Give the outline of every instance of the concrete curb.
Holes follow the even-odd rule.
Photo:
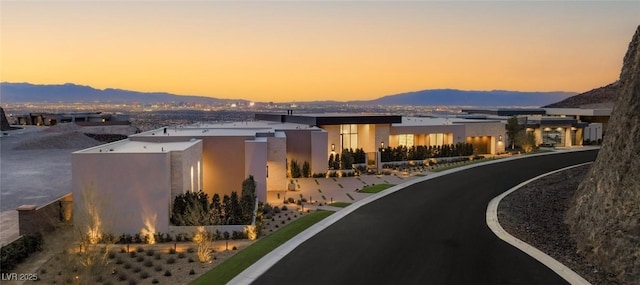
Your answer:
[[[550,155],[567,152],[588,151],[593,150],[598,148],[582,148],[529,155],[516,156],[488,161],[459,167],[435,173],[396,185],[373,195],[358,201],[315,224],[264,256],[254,264],[247,268],[230,281],[228,284],[250,284],[270,268],[281,259],[305,241],[352,212],[365,205],[414,184],[456,172],[465,170],[476,167],[519,159],[540,156]]]
[[[521,183],[491,200],[486,211],[486,222],[489,227],[496,236],[522,251],[540,262],[555,272],[564,279],[571,284],[578,285],[589,285],[592,284],[566,266],[543,252],[506,232],[499,223],[497,215],[498,207],[499,204],[502,199],[511,193],[518,190],[522,187],[540,178],[566,170],[593,163],[589,162],[567,167],[543,174]]]

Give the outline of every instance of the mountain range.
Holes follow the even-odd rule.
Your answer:
[[[136,103],[147,104],[166,102],[177,102],[214,104],[245,103],[249,101],[244,99],[224,99],[199,96],[170,94],[165,92],[155,92],[149,93],[110,88],[100,89],[70,83],[62,84],[39,85],[28,83],[16,83],[2,82],[0,86],[0,103],[6,104],[27,103],[48,103],[61,102],[70,103],[74,102],[81,103],[103,102],[120,103]],[[296,102],[300,104],[330,105],[335,104],[370,105],[387,105],[442,106],[446,105],[471,106],[542,106],[563,100],[576,94],[575,92],[526,92],[499,90],[485,91],[474,91],[451,89],[432,89],[385,96],[374,100],[346,101],[318,101]]]

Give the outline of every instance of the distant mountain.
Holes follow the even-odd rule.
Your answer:
[[[0,103],[50,102],[83,102],[88,103],[97,101],[101,102],[124,103],[128,103],[137,102],[143,104],[149,104],[163,102],[183,102],[196,103],[223,104],[229,102],[243,102],[246,100],[238,100],[222,99],[200,96],[190,96],[178,95],[162,92],[151,92],[149,93],[110,88],[104,89],[97,89],[87,86],[78,85],[69,83],[57,85],[39,85],[27,83],[12,83],[4,82],[0,84]]]
[[[385,96],[375,100],[367,101],[354,101],[349,103],[356,104],[395,105],[433,105],[440,106],[444,105],[463,106],[540,106],[565,99],[577,93],[573,92],[525,92],[498,90],[486,91],[470,91],[451,89],[436,89],[432,90],[425,90]]]
[[[27,83],[5,83],[0,83],[0,103],[52,102],[80,102],[89,103],[93,102],[130,103],[135,102],[146,104],[165,102],[181,102],[214,104],[245,103],[249,101],[242,99],[220,99],[201,96],[189,96],[158,92],[148,93],[108,88],[103,90],[85,86],[68,83],[59,85],[39,85]],[[577,93],[570,92],[524,92],[499,90],[487,91],[470,91],[451,89],[435,89],[418,91],[386,96],[374,100],[360,101],[323,101],[297,102],[297,104],[336,105],[341,104],[364,105],[378,105],[453,106],[540,106],[563,100]]]
[[[603,108],[611,108],[613,105],[617,96],[620,91],[619,80],[613,83],[603,87],[598,88],[576,95],[555,103],[543,107],[547,108]]]

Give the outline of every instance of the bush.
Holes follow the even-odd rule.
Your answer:
[[[156,252],[152,249],[150,249],[146,251],[146,255],[149,256],[153,256],[155,253]]]
[[[181,259],[186,257],[186,256],[184,252],[180,252],[178,255],[178,259],[179,257]]]
[[[142,256],[138,256],[136,259],[137,262],[141,262],[144,261],[144,257]]]
[[[140,272],[142,269],[139,267],[135,267],[134,269],[133,267],[133,272],[136,273]]]
[[[164,276],[168,276],[167,277],[172,275],[170,271],[168,270],[166,270],[164,274]]]
[[[128,283],[130,285],[136,285],[137,283],[138,282],[134,279],[130,279]]]
[[[174,264],[176,260],[174,259],[176,258],[171,257],[169,258],[168,258],[166,262],[168,263],[166,264]]]
[[[160,260],[162,256],[161,257],[161,253],[156,253],[154,257],[156,260]]]
[[[120,281],[124,281],[127,280],[127,275],[125,273],[121,273],[118,277],[119,282]]]
[[[146,267],[151,267],[153,266],[153,262],[151,260],[147,260],[142,264]]]
[[[163,268],[159,265],[156,265],[154,268],[154,269],[156,272],[160,272]]]
[[[142,271],[140,274],[140,278],[143,279],[145,279],[149,277],[149,273],[145,272],[147,271]]]
[[[16,265],[20,263],[25,259],[31,254],[37,251],[41,251],[43,244],[43,239],[42,234],[38,232],[38,233],[31,235],[27,235],[23,236],[17,240],[12,243],[2,247],[0,250],[1,261],[0,266],[0,271],[3,273],[7,273],[14,269]]]
[[[160,282],[156,279],[153,279],[151,283],[153,284],[157,284]]]
[[[194,269],[191,269],[189,273],[189,275],[194,275],[195,273]]]
[[[169,254],[176,254],[176,249],[172,248],[169,249]]]
[[[136,252],[140,253],[145,251],[144,248],[140,247],[139,246],[136,250]]]
[[[288,211],[288,207],[284,205],[282,207],[282,211]],[[292,200],[294,199],[292,198],[288,198]]]

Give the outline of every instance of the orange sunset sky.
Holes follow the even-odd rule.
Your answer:
[[[640,1],[606,2],[389,2],[259,1],[243,2],[111,1],[69,2],[47,1],[33,2],[1,1],[0,81],[45,84],[75,83],[100,88],[119,88],[140,91],[164,91],[179,94],[280,102],[284,101],[373,99],[381,96],[424,89],[447,88],[482,90],[502,89],[524,91],[569,91],[582,92],[613,82],[618,78],[627,46],[640,20]]]

